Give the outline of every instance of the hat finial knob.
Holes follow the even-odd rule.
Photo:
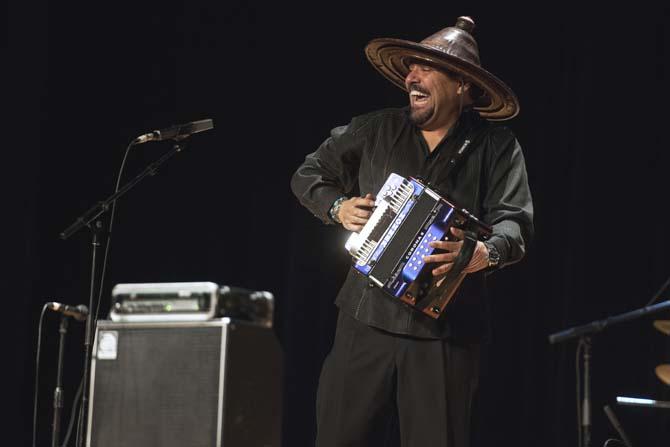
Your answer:
[[[460,16],[457,20],[455,27],[463,30],[471,34],[472,34],[473,31],[475,27],[475,23],[473,19],[471,17],[467,16]]]

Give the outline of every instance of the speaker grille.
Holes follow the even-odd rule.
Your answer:
[[[166,447],[211,447],[217,445],[217,417],[219,406],[219,379],[221,371],[222,349],[222,332],[226,326],[205,327],[122,328],[116,331],[118,343],[116,359],[96,359],[93,383],[90,446],[101,447],[161,446]]]

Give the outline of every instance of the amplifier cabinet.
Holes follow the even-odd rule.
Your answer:
[[[282,359],[280,348],[271,328],[224,318],[205,322],[123,323],[100,321],[97,325],[92,359],[88,414],[87,447],[280,447]]]

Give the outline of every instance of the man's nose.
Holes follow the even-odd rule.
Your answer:
[[[408,87],[411,83],[418,82],[418,77],[415,70],[411,69],[410,69],[405,78],[405,83]]]

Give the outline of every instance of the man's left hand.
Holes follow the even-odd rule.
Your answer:
[[[427,256],[422,259],[426,263],[443,263],[432,270],[433,276],[440,276],[446,274],[452,267],[454,261],[459,254],[463,244],[464,233],[462,230],[452,227],[451,232],[457,240],[455,241],[434,241],[429,244],[431,247],[443,250],[446,252]],[[477,241],[476,246],[469,264],[463,269],[463,273],[473,273],[484,269],[488,267],[489,255],[488,249],[483,242]]]

